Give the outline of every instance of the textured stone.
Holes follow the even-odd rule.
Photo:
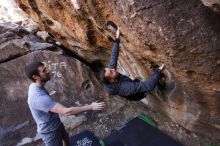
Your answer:
[[[15,22],[22,21],[26,19],[27,19],[25,14],[20,8],[16,6],[16,4],[14,0],[1,0],[0,7],[0,23],[7,22]]]
[[[99,99],[98,88],[98,82],[91,77],[92,75],[90,71],[78,61],[49,51],[37,51],[23,56],[5,63],[0,64],[1,76],[0,80],[1,92],[1,98],[0,96],[1,104],[0,108],[1,110],[1,122],[0,124],[2,129],[1,136],[1,141],[4,145],[4,142],[8,142],[9,139],[14,139],[10,141],[12,142],[17,141],[15,140],[19,138],[11,137],[19,134],[21,136],[27,132],[22,133],[21,129],[27,129],[31,124],[26,124],[17,129],[13,127],[22,123],[26,121],[33,122],[26,102],[27,98],[27,94],[28,86],[30,82],[27,78],[24,73],[24,67],[28,64],[34,60],[44,61],[46,65],[51,70],[53,78],[47,85],[48,93],[54,92],[53,96],[57,101],[62,102],[68,106],[73,105],[74,101],[81,99],[80,100],[85,103],[91,103],[95,98]],[[9,138],[4,139],[7,134]],[[10,116],[4,116],[9,114],[10,112]],[[16,132],[16,135],[11,133]]]
[[[33,34],[27,32],[23,29],[26,33],[21,34],[17,32],[18,28],[17,25],[6,23],[6,27],[1,26],[2,30],[1,35],[4,35],[10,32],[10,37],[5,37],[3,42],[0,45],[1,46],[0,53],[1,60],[0,67],[0,112],[0,141],[1,141],[0,145],[13,145],[25,143],[27,144],[33,143],[31,144],[39,143],[39,137],[36,137],[36,125],[31,115],[27,102],[27,95],[28,87],[31,82],[25,75],[25,66],[34,61],[42,61],[52,74],[51,80],[46,85],[47,90],[55,100],[62,103],[66,106],[78,106],[74,103],[78,101],[81,104],[88,104],[94,101],[106,101],[106,96],[102,90],[102,86],[95,76],[91,69],[82,62],[71,56],[58,52],[62,49],[56,47],[51,44],[42,41]],[[66,126],[67,130],[70,130],[82,124],[82,122],[87,120],[91,113],[85,113],[78,116],[68,117],[60,117]],[[118,98],[118,100],[110,99],[108,103],[109,108],[104,115],[113,114],[111,108],[117,110],[126,103]],[[93,114],[93,118],[98,117],[95,111]],[[21,45],[28,43],[30,44],[27,46]],[[114,102],[114,106],[110,104]],[[16,37],[19,36],[19,39]]]
[[[210,8],[215,12],[219,14],[220,14],[220,0],[201,0],[204,5]]]
[[[0,62],[4,62],[12,59],[26,54],[32,51],[48,49],[53,48],[53,45],[42,41],[33,34],[29,33],[27,30],[20,26],[15,24],[9,23],[2,23],[0,26],[1,31],[0,34]]]
[[[111,43],[107,39],[115,36],[108,30],[106,25],[108,21],[112,21],[121,28],[122,33],[121,42],[121,50],[119,60],[119,70],[123,73],[129,75],[133,78],[139,78],[146,79],[151,73],[150,64],[158,64],[165,63],[172,77],[172,87],[168,86],[158,88],[148,99],[148,105],[154,109],[165,113],[173,120],[189,130],[207,134],[216,138],[220,139],[219,118],[220,110],[219,106],[220,102],[219,98],[220,80],[219,52],[220,40],[220,17],[216,15],[210,10],[205,7],[199,0],[137,0],[99,1],[95,0],[91,1],[46,1],[40,0],[36,1],[16,0],[19,5],[25,6],[24,10],[29,16],[40,24],[42,29],[44,29],[51,33],[57,40],[63,44],[73,52],[77,54],[89,62],[100,62],[106,66],[110,53]]]

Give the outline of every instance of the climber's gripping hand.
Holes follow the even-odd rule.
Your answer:
[[[119,39],[120,35],[120,29],[119,26],[116,32],[116,39]]]
[[[162,64],[159,68],[159,69],[162,73],[164,71],[166,67],[165,68],[165,64]]]

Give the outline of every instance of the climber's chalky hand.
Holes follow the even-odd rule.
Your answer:
[[[116,34],[116,39],[119,39],[120,35],[120,28],[118,27]]]

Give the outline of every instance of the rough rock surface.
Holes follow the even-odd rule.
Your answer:
[[[14,0],[1,0],[0,7],[0,23],[7,22],[13,22],[22,21],[26,19],[27,19],[24,12],[18,7],[17,8],[16,4]]]
[[[220,0],[201,0],[204,5],[210,8],[215,12],[219,14],[220,14]]]
[[[164,113],[169,116],[172,120],[180,124],[188,130],[206,134],[215,138],[220,139],[220,99],[220,52],[219,48],[220,44],[220,17],[207,8],[198,0],[128,0],[101,1],[95,0],[88,1],[80,0],[59,0],[61,1],[43,0],[16,0],[19,6],[23,10],[44,29],[51,33],[53,36],[73,52],[89,62],[100,62],[106,65],[109,58],[111,43],[107,40],[114,35],[107,29],[106,24],[108,21],[112,21],[121,28],[122,33],[121,42],[121,52],[119,62],[119,68],[122,73],[129,75],[133,78],[138,77],[144,79],[148,77],[151,73],[150,64],[158,64],[165,63],[171,75],[171,80],[167,82],[167,86],[160,88],[147,98],[146,104],[153,109]]]
[[[42,61],[51,72],[52,74],[52,78],[46,85],[47,90],[55,100],[62,103],[67,106],[88,104],[94,101],[104,101],[108,98],[103,93],[101,85],[90,68],[80,61],[66,54],[59,48],[51,44],[44,42],[33,34],[16,24],[5,23],[0,25],[1,30],[0,35],[1,39],[0,48],[0,94],[0,112],[0,145],[12,145],[36,142],[40,139],[36,132],[36,125],[30,113],[27,103],[27,95],[28,87],[31,82],[25,75],[25,66],[34,60]],[[70,130],[81,124],[88,119],[87,117],[91,115],[85,113],[78,116],[62,117],[61,118],[67,129]],[[112,98],[107,102],[109,109],[104,113],[99,113],[99,116],[111,115],[125,104],[124,100]],[[93,118],[97,117],[98,113],[94,111]]]

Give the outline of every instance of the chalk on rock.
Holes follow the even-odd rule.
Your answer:
[[[78,106],[81,106],[82,104],[81,105],[79,101],[77,101],[74,103]]]
[[[80,7],[77,0],[71,0],[72,3],[75,9],[78,10],[80,9]]]
[[[52,91],[48,94],[50,95],[54,95],[56,92],[57,91]]]
[[[46,40],[49,36],[48,32],[44,31],[38,31],[36,34],[36,35],[45,41],[46,41]]]
[[[107,28],[113,32],[114,33],[117,31],[118,27],[113,21],[108,21],[107,24]]]
[[[60,46],[61,44],[61,43],[57,41],[56,44]]]

